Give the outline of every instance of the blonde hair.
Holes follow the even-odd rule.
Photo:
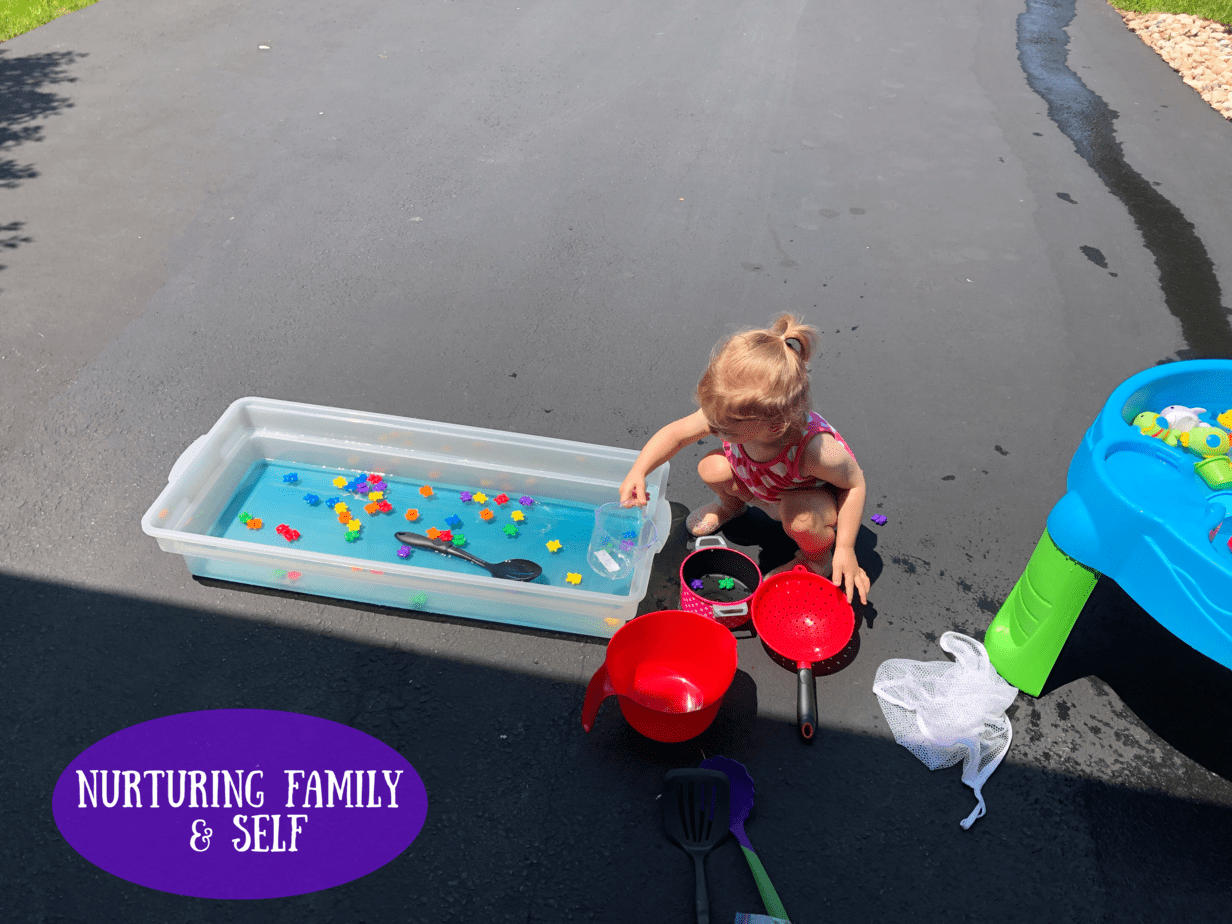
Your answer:
[[[783,314],[768,329],[749,329],[738,332],[717,345],[712,352],[710,362],[697,387],[696,400],[711,425],[718,429],[746,420],[764,421],[777,430],[804,432],[804,416],[811,408],[808,362],[818,335],[817,330],[791,315]]]

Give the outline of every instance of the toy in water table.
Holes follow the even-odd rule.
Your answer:
[[[1150,616],[1197,651],[1232,668],[1232,550],[1225,541],[1215,541],[1232,508],[1232,466],[1228,454],[1232,409],[1213,417],[1205,409],[1232,405],[1232,360],[1197,360],[1173,363],[1138,373],[1115,389],[1072,458],[1067,477],[1067,492],[1049,514],[1046,528],[1023,573],[986,632],[984,643],[994,666],[1007,681],[1037,697],[1100,576],[1116,581]]]

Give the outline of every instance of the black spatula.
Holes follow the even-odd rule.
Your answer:
[[[694,858],[696,877],[696,900],[697,924],[709,924],[710,918],[703,860],[707,853],[728,835],[730,814],[730,784],[727,776],[720,771],[701,769],[680,769],[666,773],[663,795],[664,822],[668,835]]]

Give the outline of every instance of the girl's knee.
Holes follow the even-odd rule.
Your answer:
[[[711,452],[702,458],[698,464],[698,473],[702,480],[708,484],[712,484],[732,479],[733,473],[730,464],[722,452]]]
[[[837,504],[831,492],[822,490],[795,493],[784,495],[780,503],[780,513],[782,522],[787,531],[793,533],[809,533],[820,536],[828,530],[832,538],[837,522]]]
[[[735,475],[727,459],[721,451],[716,451],[702,458],[698,465],[698,473],[703,482],[717,494],[741,499],[747,502],[751,500],[753,496],[748,489]]]

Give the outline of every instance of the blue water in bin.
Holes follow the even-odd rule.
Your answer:
[[[430,482],[434,495],[426,498],[418,492],[425,483],[381,475],[387,486],[383,497],[394,506],[392,512],[370,515],[364,509],[368,499],[332,485],[338,475],[350,481],[361,472],[264,460],[251,465],[208,535],[296,551],[309,551],[395,565],[399,564],[487,577],[487,571],[457,557],[414,548],[406,559],[396,555],[401,545],[394,537],[395,532],[410,531],[424,535],[431,526],[466,536],[465,551],[491,563],[519,557],[538,563],[545,571],[534,583],[619,595],[629,594],[632,577],[616,582],[596,576],[585,560],[596,506],[534,495],[535,504],[523,507],[514,494],[504,506],[492,501],[500,489]],[[326,500],[338,496],[363,524],[358,540],[346,542],[347,527]],[[276,530],[282,522],[301,533],[299,540],[289,543]],[[486,503],[462,502],[460,493],[481,491],[489,496]],[[251,530],[238,517],[244,511],[263,521],[261,530]],[[568,571],[582,575],[581,583],[573,586],[566,581]],[[404,519],[408,507],[420,510],[416,522]],[[518,527],[518,536],[510,537],[501,530],[510,523]],[[545,545],[552,540],[561,541],[562,548],[553,554]],[[496,515],[486,522],[479,515],[485,507]],[[321,499],[314,507],[303,499],[308,493]],[[453,514],[463,522],[455,528],[445,521]],[[515,510],[525,515],[519,524],[510,517]],[[283,480],[288,473],[299,476],[294,484]]]

